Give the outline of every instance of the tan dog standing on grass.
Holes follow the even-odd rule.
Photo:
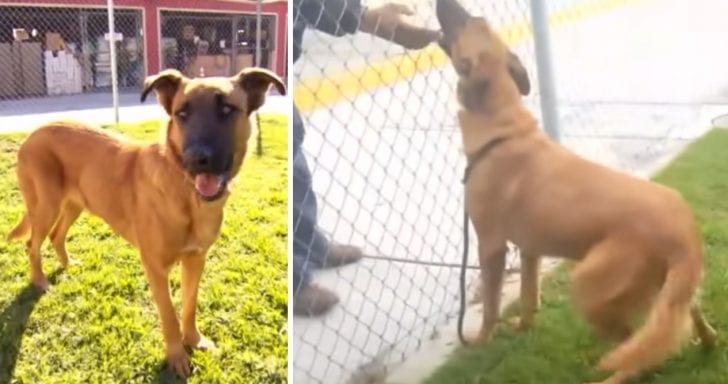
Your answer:
[[[262,105],[272,83],[282,95],[286,90],[280,78],[265,69],[249,68],[230,78],[219,77],[188,79],[176,70],[167,70],[146,79],[141,98],[143,102],[152,89],[170,117],[164,141],[152,144],[137,143],[79,123],[61,122],[46,124],[30,134],[18,151],[17,176],[27,212],[8,236],[12,240],[30,233],[27,248],[32,283],[41,291],[49,289],[49,283],[42,270],[40,248],[47,236],[50,240],[63,267],[70,263],[65,247],[65,238],[70,227],[84,209],[100,217],[117,233],[138,249],[160,319],[169,367],[182,376],[189,376],[191,369],[185,346],[204,349],[215,346],[197,330],[195,318],[198,287],[207,252],[218,236],[228,195],[228,182],[237,175],[246,154],[251,128],[249,116]],[[169,271],[177,262],[181,267],[181,292],[182,298],[181,327],[171,300],[169,285]]]
[[[581,158],[551,140],[538,129],[536,120],[522,103],[521,96],[529,93],[530,84],[525,69],[483,18],[472,17],[454,0],[438,0],[437,15],[445,35],[439,45],[448,53],[458,74],[457,95],[462,108],[458,114],[469,171],[465,187],[465,206],[477,233],[484,307],[481,329],[474,342],[482,345],[490,340],[498,322],[507,240],[520,246],[522,263],[520,304],[521,316],[514,322],[521,328],[532,326],[539,303],[539,259],[546,254],[577,261],[571,275],[575,305],[598,333],[620,343],[600,361],[600,369],[614,372],[603,384],[621,383],[661,364],[678,349],[687,336],[691,318],[701,342],[709,347],[718,339],[693,300],[702,278],[703,262],[701,239],[691,211],[678,193],[671,189],[608,168]],[[644,324],[638,328],[635,323],[644,316]]]

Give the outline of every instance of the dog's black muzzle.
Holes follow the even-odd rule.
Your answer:
[[[218,146],[202,143],[187,144],[183,149],[182,158],[184,169],[193,177],[195,188],[200,198],[205,201],[215,201],[222,197],[227,189],[227,184],[229,180],[232,166],[233,158],[232,152]]]
[[[487,80],[473,80],[461,79],[458,84],[457,89],[458,93],[458,97],[462,105],[469,111],[477,111],[481,109],[485,102],[486,93],[489,85]]]
[[[233,156],[226,151],[215,148],[211,145],[199,144],[193,144],[184,147],[182,155],[183,166],[190,174],[194,175],[202,173],[217,174],[223,174],[230,171]]]

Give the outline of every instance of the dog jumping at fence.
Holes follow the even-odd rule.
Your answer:
[[[41,291],[49,289],[49,283],[42,270],[40,248],[47,236],[62,266],[70,264],[64,244],[68,230],[84,209],[101,218],[118,234],[138,249],[161,323],[168,365],[180,376],[189,376],[191,369],[186,347],[210,349],[215,345],[197,330],[195,318],[198,288],[207,252],[218,236],[228,195],[228,182],[238,174],[244,159],[251,130],[250,114],[261,107],[272,84],[282,95],[287,90],[278,75],[263,69],[249,68],[232,77],[188,78],[175,70],[166,70],[145,80],[141,96],[143,102],[152,90],[170,117],[163,140],[153,144],[137,143],[78,122],[58,122],[47,124],[32,132],[19,148],[17,160],[17,177],[26,209],[23,217],[8,237],[13,240],[28,235],[27,248],[32,283]],[[170,297],[169,272],[175,263],[180,263],[182,306],[180,323]]]
[[[529,94],[530,84],[526,70],[484,18],[472,16],[454,0],[438,0],[437,16],[443,30],[440,45],[449,56],[458,76],[457,97],[461,108],[458,115],[468,165],[465,184],[465,206],[477,233],[484,308],[480,331],[472,341],[477,344],[488,343],[498,323],[507,241],[515,243],[521,250],[520,316],[512,322],[522,329],[532,326],[539,303],[539,265],[541,255],[553,255],[576,261],[571,275],[574,303],[598,334],[619,343],[600,360],[599,368],[613,373],[602,384],[618,384],[658,366],[674,353],[689,335],[691,322],[703,345],[711,346],[716,342],[717,334],[703,316],[694,297],[702,278],[703,260],[700,234],[691,211],[678,193],[672,189],[619,172],[581,158],[551,140],[538,129],[536,120],[522,103],[521,96]]]

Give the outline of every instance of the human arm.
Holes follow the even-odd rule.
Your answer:
[[[413,10],[406,5],[394,3],[386,3],[380,6],[369,8],[364,7],[359,0],[294,0],[294,7],[298,7],[299,17],[303,17],[309,25],[320,31],[336,36],[341,36],[359,31],[365,32],[395,43],[409,49],[421,49],[439,38],[440,32],[415,25],[405,18],[414,15]]]

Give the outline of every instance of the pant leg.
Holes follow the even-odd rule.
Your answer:
[[[311,282],[312,276],[311,275],[312,266],[309,261],[308,258],[303,255],[294,253],[292,260],[293,264],[292,273],[292,281],[293,287],[292,291],[294,296],[301,290],[307,287]]]
[[[293,202],[292,206],[293,230],[293,275],[294,293],[298,289],[305,287],[310,281],[310,269],[320,267],[328,249],[328,242],[317,226],[317,202],[315,194],[312,188],[312,177],[304,154],[301,149],[305,133],[305,127],[298,111],[294,104],[293,123],[293,186]]]

